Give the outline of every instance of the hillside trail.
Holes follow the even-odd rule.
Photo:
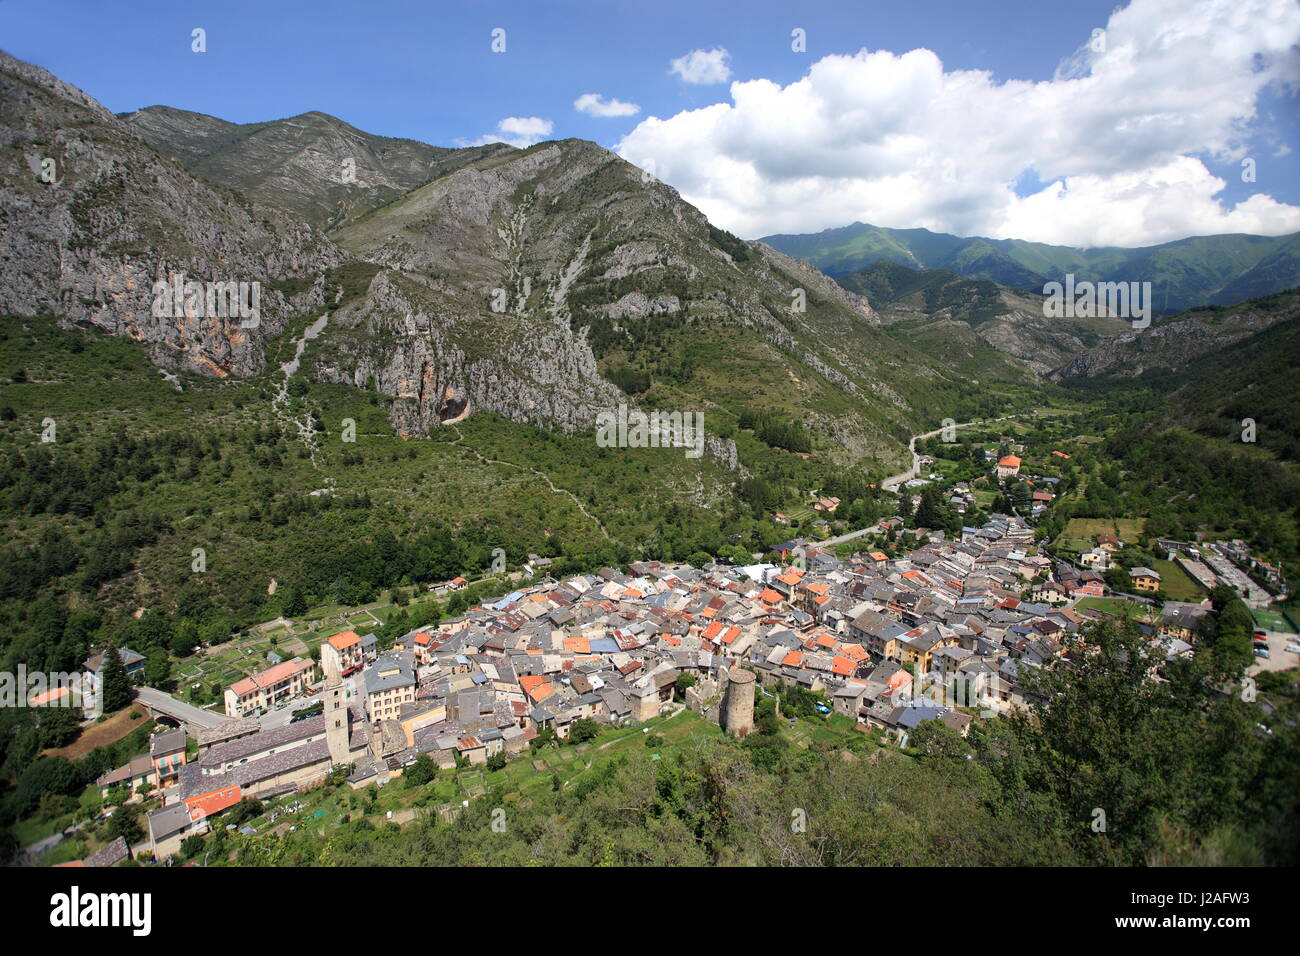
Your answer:
[[[305,412],[301,419],[295,418],[288,411],[288,389],[291,378],[298,371],[307,343],[319,336],[328,323],[330,313],[326,312],[306,327],[302,335],[295,343],[294,357],[280,366],[283,378],[272,400],[272,410],[277,420],[296,429],[299,437],[309,449],[311,461],[314,467],[319,467],[317,460],[319,449],[316,429],[309,412]]]
[[[609,533],[600,520],[590,513],[580,500],[569,490],[556,486],[548,475],[540,471],[518,463],[485,457],[470,445],[464,443],[463,435],[455,423],[449,423],[456,433],[457,440],[449,444],[458,446],[471,453],[481,463],[502,465],[523,470],[543,480],[553,493],[565,495],[573,502],[580,512],[594,524],[606,540],[621,543]]]

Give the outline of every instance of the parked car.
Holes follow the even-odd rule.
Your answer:
[[[1254,651],[1255,655],[1263,659],[1267,659],[1271,656],[1267,647],[1256,647]]]

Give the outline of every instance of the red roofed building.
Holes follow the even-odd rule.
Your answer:
[[[1018,475],[1022,463],[1020,458],[1014,455],[1007,455],[998,461],[996,472],[998,477],[1002,478],[1014,476]]]
[[[198,795],[187,798],[183,801],[189,810],[192,821],[197,821],[211,816],[237,804],[242,798],[242,791],[240,786],[235,785]]]
[[[299,658],[294,658],[236,682],[225,690],[225,714],[236,719],[270,709],[280,702],[302,693],[314,672],[315,666],[312,661]]]
[[[433,653],[440,644],[429,632],[420,632],[413,636],[411,643],[417,665],[430,664],[433,660]]]
[[[348,630],[329,637],[321,646],[321,666],[328,673],[331,666],[337,667],[340,676],[348,676],[361,668],[364,662],[361,638],[354,631]]]
[[[519,678],[519,685],[534,703],[539,703],[555,693],[555,689],[544,676],[536,675],[530,675]]]

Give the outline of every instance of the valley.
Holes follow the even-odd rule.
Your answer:
[[[0,853],[21,865],[723,865],[1051,866],[1272,865],[1296,859],[1297,565],[1300,560],[1299,234],[1194,236],[1158,245],[1079,247],[863,224],[745,241],[616,150],[577,136],[445,146],[373,134],[319,110],[245,123],[161,104],[117,113],[45,69],[0,52],[0,661],[0,672],[70,673],[75,690],[41,692],[0,710]],[[1132,317],[1055,309],[1050,287],[1075,280],[1154,290]],[[689,440],[660,442],[627,418],[690,425]],[[821,830],[809,841],[789,821],[808,810]],[[1115,829],[1088,828],[1103,803]]]

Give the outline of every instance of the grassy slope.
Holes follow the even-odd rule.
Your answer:
[[[43,419],[55,420],[57,442],[44,447],[54,455],[76,455],[119,426],[132,437],[169,432],[232,433],[239,437],[225,445],[222,462],[198,459],[189,478],[184,459],[150,479],[128,481],[107,505],[109,519],[133,510],[161,512],[171,528],[137,556],[140,574],[108,585],[123,604],[146,604],[191,582],[191,549],[202,546],[208,553],[207,585],[243,603],[310,558],[322,541],[388,529],[402,536],[436,520],[491,540],[495,535],[538,550],[549,532],[573,552],[593,551],[609,539],[634,539],[655,528],[667,503],[707,524],[718,519],[695,500],[716,506],[734,478],[709,459],[687,460],[679,449],[596,449],[590,435],[566,437],[483,415],[423,440],[400,440],[387,421],[383,397],[352,388],[314,384],[294,402],[317,407],[325,427],[314,464],[305,445],[291,437],[278,443],[279,468],[259,465],[247,439],[254,429],[274,424],[271,406],[279,371],[241,382],[181,375],[184,391],[176,391],[134,343],[87,331],[65,332],[44,319],[7,319],[0,345],[0,367],[8,375],[22,368],[28,382],[0,386],[0,408],[12,409],[16,418],[0,423],[0,455],[39,447]],[[246,522],[247,510],[327,487],[339,494],[368,492],[374,503],[358,529],[342,509],[301,516],[276,529]],[[92,530],[92,518],[8,512],[6,528],[10,541],[33,541],[50,525],[65,529],[74,540]],[[357,421],[356,444],[343,444],[339,431],[345,417]],[[559,489],[572,491],[592,517],[567,495],[550,489],[547,478]],[[646,487],[665,489],[659,501],[646,500]],[[361,464],[343,463],[351,455],[360,455]]]

